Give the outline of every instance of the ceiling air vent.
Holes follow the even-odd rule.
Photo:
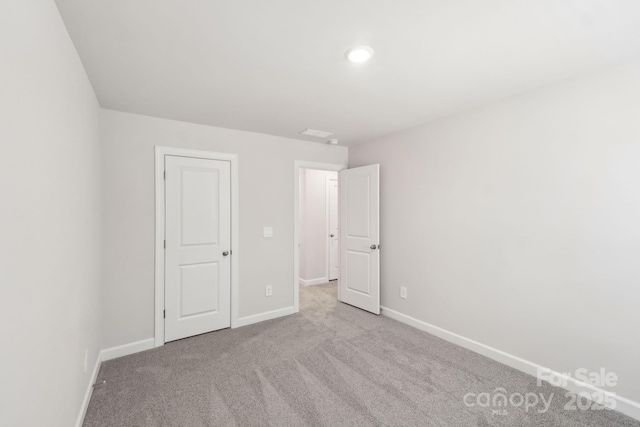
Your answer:
[[[328,132],[310,129],[307,129],[299,133],[304,135],[321,138],[326,138],[334,134]]]

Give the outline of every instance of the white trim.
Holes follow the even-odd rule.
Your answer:
[[[300,278],[299,283],[304,286],[310,286],[328,283],[329,281],[327,277],[323,277],[319,278],[306,280]]]
[[[170,155],[227,161],[231,162],[231,248],[232,252],[231,269],[231,328],[239,327],[239,268],[240,256],[239,233],[239,203],[238,154],[212,152],[171,147],[155,146],[155,286],[154,347],[164,346],[164,319],[163,315],[164,303],[164,269],[165,203],[164,180],[164,156]]]
[[[155,348],[154,342],[154,338],[150,338],[142,340],[110,348],[104,349],[101,352],[101,361],[106,361],[140,352]]]
[[[487,357],[515,369],[536,377],[539,370],[548,370],[548,368],[470,339],[385,307],[381,307],[382,314],[390,318],[431,334],[452,343]],[[566,381],[566,390],[577,393],[585,391],[590,392],[597,392],[603,395],[611,397],[615,404],[612,408],[619,412],[636,419],[640,421],[640,403],[631,400],[606,391],[592,385],[583,383],[573,378],[551,370],[551,375],[559,377]]]
[[[245,326],[260,322],[277,318],[293,314],[295,313],[294,306],[289,306],[291,307],[287,307],[266,312],[254,315],[242,317],[238,319],[237,323],[237,327]]]
[[[90,378],[80,410],[75,426],[78,427],[82,427],[84,420],[92,394],[93,389],[93,385],[96,383],[99,370],[102,360],[102,352],[100,351],[97,356],[93,371]]]
[[[292,308],[294,313],[299,312],[299,284],[300,280],[299,269],[299,190],[300,192],[299,183],[300,169],[310,169],[332,171],[340,171],[348,168],[347,164],[341,164],[321,163],[308,161],[294,160],[294,196],[293,200],[294,218],[294,238],[293,243],[294,253],[293,287],[293,297],[294,304]]]
[[[154,348],[154,338],[147,339],[115,347],[100,350],[97,356],[93,371],[90,378],[75,426],[78,427],[82,427],[93,391],[93,386],[97,381],[98,375],[102,362],[136,353]]]

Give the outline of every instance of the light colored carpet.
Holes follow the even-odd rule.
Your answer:
[[[336,287],[333,283],[301,288],[300,314],[231,330],[223,330],[167,344],[163,347],[106,362],[101,367],[98,379],[107,381],[106,385],[94,391],[83,426],[172,426],[189,427],[212,426],[577,426],[638,427],[640,423],[613,411],[603,410],[568,411],[563,409],[565,402],[564,391],[550,386],[538,387],[534,378],[388,318],[374,315],[336,301]],[[542,403],[527,411],[524,406],[490,407],[466,406],[462,400],[467,393],[492,393],[501,386],[508,393],[543,393],[547,399],[554,394],[550,411],[539,413]]]

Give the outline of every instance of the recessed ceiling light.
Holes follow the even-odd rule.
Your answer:
[[[359,46],[349,49],[345,54],[348,60],[355,63],[360,63],[368,61],[372,57],[374,53],[373,49],[367,46]]]

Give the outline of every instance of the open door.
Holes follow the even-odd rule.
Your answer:
[[[379,231],[379,164],[339,171],[340,211],[340,262],[339,299],[343,302],[371,312],[376,314],[380,314]]]

